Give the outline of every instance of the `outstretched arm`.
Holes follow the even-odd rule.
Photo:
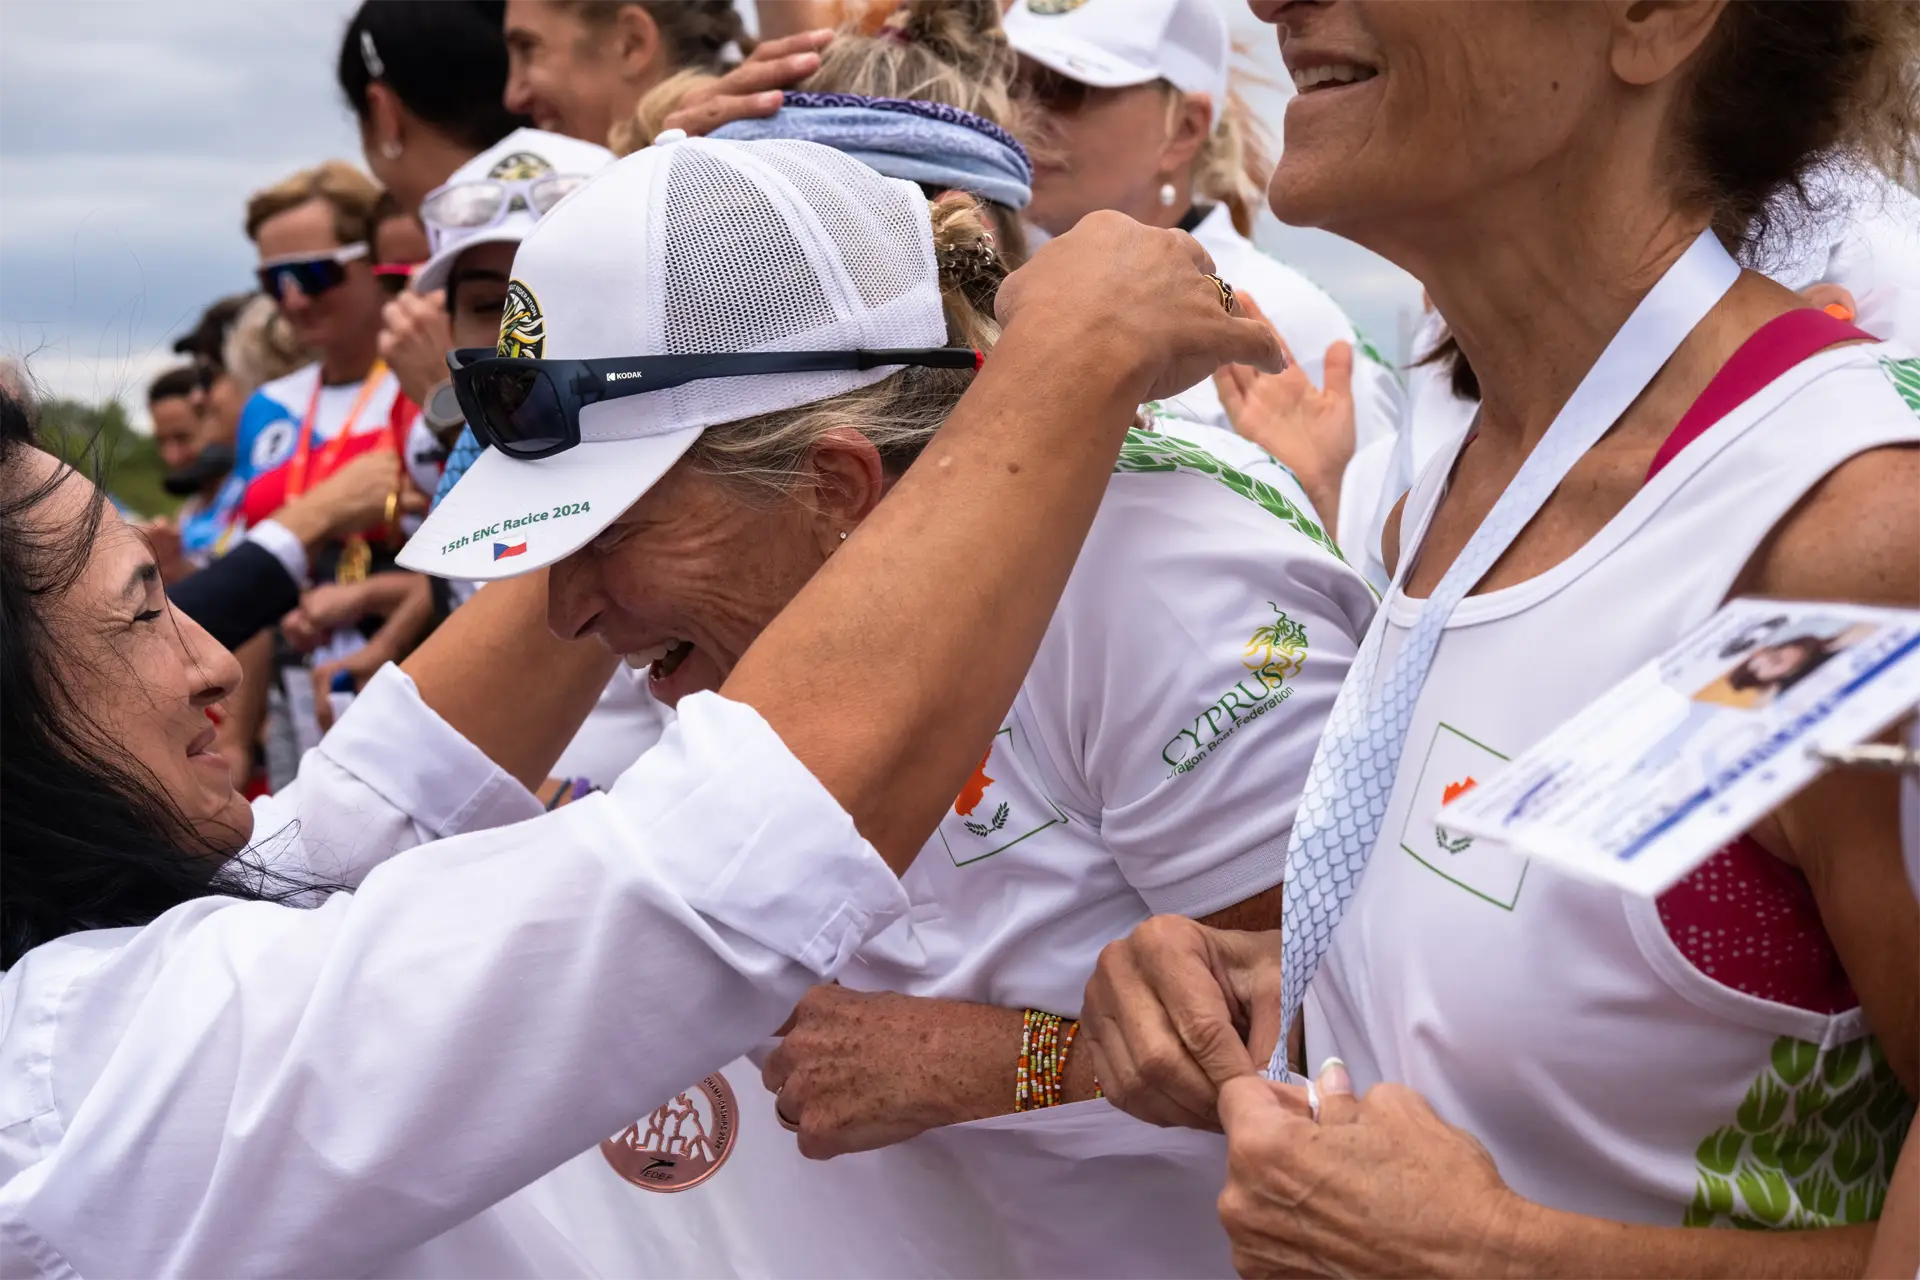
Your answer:
[[[1008,343],[912,473],[744,657],[720,697],[694,698],[669,733],[609,790],[519,826],[464,834],[380,866],[357,890],[307,912],[212,900],[182,907],[60,982],[63,1013],[99,1047],[48,1089],[63,1109],[59,1148],[30,1173],[0,1184],[0,1270],[125,1274],[362,1274],[489,1207],[763,1037],[805,991],[904,908],[904,896],[854,828],[903,868],[976,763],[1038,645],[1138,398],[1181,388],[1223,361],[1272,362],[1265,329],[1221,314],[1187,237],[1096,214],[1007,283]],[[523,623],[529,596],[544,616],[544,582],[532,575],[485,589],[406,664],[428,707],[503,765],[515,744],[482,742],[506,722],[484,705],[540,651]],[[486,660],[464,664],[445,637],[467,629]],[[575,688],[585,698],[607,674],[582,663]],[[1097,320],[1076,311],[1074,297],[1114,309]]]

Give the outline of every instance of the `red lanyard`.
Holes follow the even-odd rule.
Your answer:
[[[360,390],[339,430],[323,447],[319,461],[321,478],[331,474],[359,416],[387,372],[384,361],[376,359],[366,375]],[[315,387],[303,419],[295,451],[291,460],[286,495],[289,500],[302,495],[306,489],[311,443],[321,395],[324,385],[317,373]],[[392,448],[392,425],[390,420],[384,432],[387,437],[386,446]]]

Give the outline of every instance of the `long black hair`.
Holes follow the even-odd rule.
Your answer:
[[[357,118],[364,122],[368,114],[368,88],[375,80],[388,86],[411,113],[478,153],[531,121],[506,110],[503,101],[509,69],[503,31],[505,0],[364,0],[344,31],[337,64],[338,84]]]
[[[57,641],[47,622],[49,612],[84,574],[103,521],[105,497],[98,489],[79,521],[53,522],[35,515],[73,471],[65,465],[40,481],[27,480],[27,455],[37,444],[26,406],[0,386],[0,969],[9,968],[34,947],[74,931],[145,924],[172,906],[209,894],[281,902],[314,888],[256,866],[250,876],[221,875],[235,851],[213,847],[195,831],[150,772],[110,741],[73,701],[59,672]]]

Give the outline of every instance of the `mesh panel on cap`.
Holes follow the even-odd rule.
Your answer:
[[[663,300],[665,348],[670,353],[752,350],[769,347],[809,331],[833,326],[839,317],[805,251],[772,201],[741,171],[689,146],[674,152],[664,202],[665,251]]]
[[[870,307],[882,306],[912,291],[925,274],[923,260],[930,258],[931,249],[925,201],[918,191],[890,190],[872,169],[837,151],[827,150],[819,154],[771,151],[755,156],[795,186],[802,201],[811,208],[834,243],[839,256],[863,301]]]
[[[597,355],[944,346],[947,337],[925,198],[916,186],[883,177],[858,161],[818,144],[791,140],[744,142],[684,139],[659,143],[620,162],[570,200],[573,218],[557,222],[551,213],[528,246],[581,222],[562,253],[580,264],[582,281],[598,282],[594,260],[645,245],[647,257],[627,287],[606,297],[605,321],[590,326]],[[588,405],[579,418],[584,442],[622,439],[731,422],[823,400],[888,378],[898,367],[714,379]],[[539,294],[543,282],[529,277],[527,284]]]

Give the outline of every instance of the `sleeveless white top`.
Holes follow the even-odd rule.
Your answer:
[[[1829,349],[1788,370],[1680,451],[1584,548],[1538,578],[1464,600],[1449,621],[1417,707],[1377,850],[1305,1003],[1308,1067],[1337,1053],[1361,1090],[1389,1079],[1423,1092],[1443,1118],[1480,1138],[1516,1191],[1549,1207],[1651,1224],[1814,1226],[1876,1218],[1911,1110],[1840,974],[1831,1000],[1730,982],[1759,948],[1831,948],[1806,915],[1791,921],[1764,865],[1729,871],[1722,855],[1685,885],[1711,913],[1734,895],[1737,927],[1565,877],[1490,840],[1471,840],[1433,824],[1439,805],[1536,741],[1712,613],[1768,532],[1834,467],[1869,448],[1920,441],[1920,363],[1889,343]],[[1417,544],[1443,493],[1457,449],[1427,466],[1407,501],[1402,554]],[[1388,596],[1380,671],[1389,670],[1420,603],[1395,590]]]

